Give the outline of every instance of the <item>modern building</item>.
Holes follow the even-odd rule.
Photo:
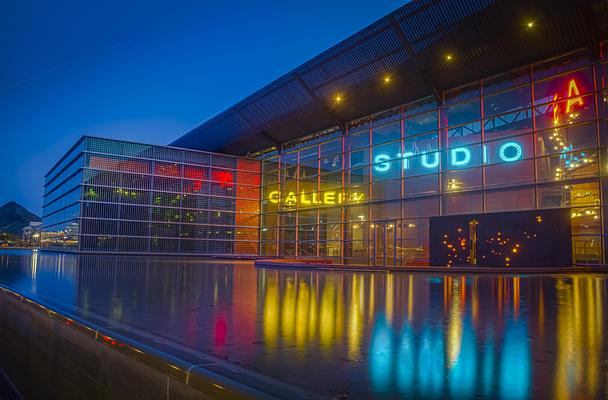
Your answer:
[[[283,76],[164,147],[142,145],[84,137],[46,176],[43,226],[45,244],[83,251],[195,254],[241,254],[295,258],[328,258],[338,263],[369,265],[457,265],[467,264],[513,266],[606,264],[607,220],[605,197],[608,192],[608,44],[608,2],[597,0],[534,2],[497,0],[451,1],[419,0],[406,5]]]
[[[230,254],[255,255],[259,253],[260,183],[261,162],[253,159],[166,147],[140,144],[83,136],[46,175],[43,226],[43,247],[88,252],[193,254],[222,255]]]

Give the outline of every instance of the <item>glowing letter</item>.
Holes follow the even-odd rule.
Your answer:
[[[379,172],[383,172],[388,170],[390,167],[390,163],[386,162],[391,159],[388,155],[384,154],[380,154],[376,156],[375,155],[374,161],[376,165],[374,165],[374,169]]]
[[[324,204],[335,204],[335,192],[325,192],[324,195]]]
[[[426,168],[434,168],[438,166],[439,164],[439,152],[432,152],[434,153],[430,153],[433,157],[433,161],[429,161],[429,153],[423,153],[422,157],[421,158],[421,164]]]
[[[279,202],[279,192],[277,191],[274,191],[270,192],[268,197],[270,202],[275,204]]]
[[[412,152],[406,152],[402,154],[400,153],[397,154],[398,157],[403,157],[403,169],[408,169],[409,167],[409,161],[407,158],[412,156],[415,154]]]
[[[306,196],[305,192],[303,191],[301,191],[301,195],[300,204],[305,205],[310,205],[311,203],[311,202]]]
[[[297,198],[294,192],[289,192],[285,200],[285,204],[291,206],[295,206],[297,202]]]
[[[500,146],[499,151],[499,155],[502,160],[506,162],[510,162],[515,161],[521,159],[523,152],[522,147],[518,143],[512,142],[507,142]],[[508,148],[512,148],[515,149],[515,154],[510,156],[505,155]]]
[[[482,148],[483,155],[482,153],[483,161],[483,163],[486,164],[488,163],[487,154],[487,149],[486,145],[483,145]]]
[[[355,192],[351,194],[351,200],[356,203],[357,203],[364,200],[364,194],[362,193]]]
[[[566,114],[569,114],[572,106],[576,104],[580,106],[584,104],[578,88],[574,79],[571,79],[569,83],[568,92],[568,97],[570,98],[567,102],[566,107]],[[578,97],[572,98],[573,94]]]
[[[470,152],[467,148],[461,147],[457,148],[455,148],[451,150],[451,165],[454,166],[462,166],[467,164],[470,162],[471,154]],[[459,153],[463,154],[464,158],[459,158],[458,153]]]
[[[313,192],[312,195],[312,203],[315,204],[321,204],[321,201],[317,199],[317,194],[318,196],[317,192]]]

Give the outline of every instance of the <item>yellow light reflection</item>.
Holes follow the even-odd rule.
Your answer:
[[[266,281],[266,290],[264,298],[263,329],[264,337],[264,341],[268,346],[276,346],[279,328],[279,293],[276,278],[269,278]]]
[[[454,279],[451,286],[452,292],[450,293],[451,301],[449,304],[449,312],[447,334],[447,341],[446,345],[447,349],[448,366],[452,367],[457,360],[460,353],[462,341],[462,335],[463,329],[461,311],[462,313],[461,296],[461,281],[457,279]]]
[[[603,344],[603,297],[600,280],[596,277],[584,276],[574,276],[567,279],[559,279],[556,284],[558,300],[557,327],[557,368],[554,385],[555,394],[557,399],[582,398],[591,398],[595,396],[602,379],[599,375],[601,366],[600,354]]]

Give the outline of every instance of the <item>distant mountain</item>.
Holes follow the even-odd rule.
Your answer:
[[[31,222],[40,222],[41,218],[26,209],[15,201],[9,201],[0,208],[0,232],[8,233],[17,235],[21,235],[22,229],[27,226]]]

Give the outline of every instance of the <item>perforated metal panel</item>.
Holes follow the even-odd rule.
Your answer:
[[[608,31],[607,5],[605,0],[559,0],[530,2],[521,0],[418,0],[409,3],[293,70],[177,139],[171,145],[200,150],[221,150],[234,154],[253,152],[380,111],[385,108],[439,93],[448,89],[569,50],[589,45],[595,40],[605,38]],[[530,15],[539,21],[533,32],[525,32],[525,21]],[[394,76],[391,88],[381,86],[381,78],[386,72]],[[337,107],[332,101],[337,92],[344,93],[345,101]],[[445,56],[449,51],[455,54],[453,62],[446,63]]]

